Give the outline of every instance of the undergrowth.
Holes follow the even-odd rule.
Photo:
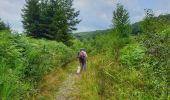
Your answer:
[[[51,71],[56,69],[72,59],[74,52],[73,50],[64,45],[64,44],[46,40],[40,39],[41,40],[37,40],[18,34],[13,34],[12,35],[10,31],[1,31],[0,34],[0,86],[0,99],[5,100],[9,100],[14,99],[16,100],[23,99],[37,93],[36,89],[37,85],[37,83],[41,80],[43,76]]]

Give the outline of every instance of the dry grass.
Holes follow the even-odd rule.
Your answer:
[[[79,78],[76,82],[75,84],[77,88],[77,92],[76,90],[73,94],[72,92],[72,96],[76,97],[76,100],[101,100],[99,99],[100,97],[98,93],[98,86],[96,76],[96,67],[95,69],[98,59],[95,59],[92,57],[89,58],[88,59],[87,66],[87,70],[86,72],[82,72],[79,76]],[[68,100],[70,100],[69,98]]]
[[[52,72],[45,76],[44,77],[39,83],[38,87],[38,91],[39,91],[35,97],[32,98],[35,100],[54,100],[56,98],[57,92],[58,92],[60,87],[61,87],[63,82],[72,71],[73,73],[77,64],[78,63],[74,61],[65,66],[61,68],[58,68],[56,71]]]

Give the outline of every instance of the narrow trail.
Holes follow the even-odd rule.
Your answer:
[[[59,68],[55,71],[48,74],[49,75],[44,76],[43,80],[39,83],[39,87],[38,88],[39,92],[37,96],[32,98],[34,99],[32,100],[77,100],[75,96],[73,96],[74,91],[78,91],[77,90],[75,83],[81,78],[78,77],[80,76],[76,74],[77,66],[79,65],[78,62],[79,61],[74,61],[67,64],[67,65],[61,68]]]
[[[88,62],[88,71],[84,72],[80,73],[82,74],[77,75],[76,71],[79,64],[79,60],[75,60],[62,67],[60,67],[54,71],[45,76],[44,76],[43,80],[39,82],[38,89],[39,92],[38,92],[36,96],[31,99],[34,100],[100,100],[97,98],[93,98],[95,97],[93,96],[98,97],[97,86],[95,83],[96,81],[94,68],[90,66],[95,62],[95,60],[89,60],[90,62]],[[89,58],[92,59],[94,58]],[[94,61],[92,62],[90,61]]]
[[[74,73],[73,73],[71,74],[67,77],[67,78],[63,83],[63,84],[59,89],[58,95],[56,99],[57,100],[76,100],[76,96],[75,98],[73,95],[77,90],[77,88],[75,84],[76,82],[77,79],[78,81],[79,76]]]

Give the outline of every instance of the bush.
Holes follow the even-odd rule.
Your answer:
[[[63,44],[52,41],[42,40],[38,40],[27,37],[24,35],[15,34],[11,34],[10,31],[0,31],[0,83],[0,99],[7,100],[18,98],[16,99],[22,99],[29,95],[30,92],[33,92],[38,81],[41,80],[42,76],[51,71],[70,61],[73,57],[73,50],[69,48]]]
[[[21,68],[21,75],[23,79],[28,79],[31,81],[35,81],[33,82],[40,80],[43,75],[56,68],[67,62],[72,59],[73,53],[73,51],[63,44],[45,40],[37,40],[29,38],[28,38],[21,36],[22,37],[18,37],[18,47],[22,48],[23,50],[23,56],[25,60],[25,66]]]
[[[17,76],[17,71],[16,69],[22,66],[23,66],[24,63],[22,59],[21,60],[21,55],[20,50],[15,47],[16,45],[14,41],[14,37],[10,33],[9,31],[1,31],[0,34],[0,67],[0,99],[7,100],[9,100],[13,98],[11,97],[16,97],[21,98],[25,95],[27,94],[25,92],[29,90],[30,86],[24,83],[23,83],[19,80],[19,76]],[[25,94],[23,94],[24,92]]]
[[[0,17],[0,30],[10,30],[10,28],[9,24],[4,23],[1,19]]]
[[[146,49],[138,44],[128,44],[128,45],[121,49],[120,54],[120,60],[122,64],[128,67],[135,67],[139,66],[141,62],[142,62],[145,55],[145,53]]]

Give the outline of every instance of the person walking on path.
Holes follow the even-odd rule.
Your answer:
[[[79,53],[79,57],[78,55],[80,63],[81,71],[86,71],[86,67],[87,59],[87,53],[86,53],[84,48],[81,48]]]

